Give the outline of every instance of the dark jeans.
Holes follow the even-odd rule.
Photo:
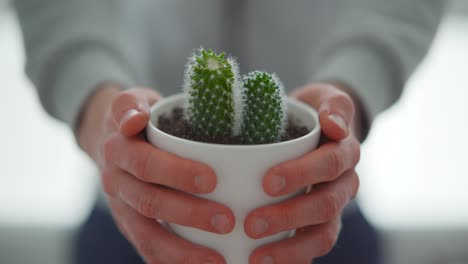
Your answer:
[[[114,223],[110,214],[106,211],[96,207],[91,213],[88,219],[79,232],[76,238],[75,251],[73,255],[74,264],[139,264],[144,262],[129,243],[121,234]],[[338,241],[334,249],[327,255],[314,261],[314,264],[341,264],[345,263],[360,264],[376,264],[380,263],[380,253],[379,238],[377,233],[364,218],[359,209],[343,217],[343,227]]]

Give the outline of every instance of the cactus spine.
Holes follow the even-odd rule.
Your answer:
[[[278,142],[284,132],[287,121],[287,105],[285,101],[284,89],[282,84],[275,74],[271,74],[259,71],[254,71],[243,77],[243,88],[242,93],[244,101],[244,107],[243,120],[241,132],[243,142],[247,144],[261,144]]]
[[[224,53],[217,55],[211,50],[201,49],[190,58],[186,68],[184,88],[187,95],[187,99],[184,111],[185,117],[192,126],[195,134],[199,136],[204,136],[214,139],[235,136],[240,133],[240,124],[242,120],[242,111],[241,84],[238,67],[233,58],[226,58]]]

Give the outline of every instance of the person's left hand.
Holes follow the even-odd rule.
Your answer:
[[[244,224],[245,231],[248,236],[255,239],[273,235],[283,231],[296,229],[296,233],[293,237],[257,248],[250,256],[250,264],[309,264],[312,259],[327,254],[335,244],[341,228],[341,212],[350,200],[356,195],[359,185],[359,179],[354,169],[360,158],[360,144],[350,127],[354,116],[354,105],[349,95],[332,85],[324,84],[309,84],[293,92],[291,96],[310,105],[318,110],[320,123],[323,134],[329,141],[318,148],[297,159],[282,163],[270,169],[263,178],[263,189],[270,196],[280,196],[306,188],[313,185],[312,191],[280,203],[255,209],[246,218]]]

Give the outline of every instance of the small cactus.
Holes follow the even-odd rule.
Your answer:
[[[200,49],[199,52],[195,52],[189,59],[186,70],[184,87],[187,97],[184,112],[185,118],[192,126],[194,133],[198,136],[202,136],[214,139],[220,139],[239,135],[242,118],[242,112],[241,81],[239,75],[239,70],[237,65],[233,58],[226,58],[224,53],[217,55],[211,50]]]
[[[258,71],[254,71],[243,77],[243,88],[242,93],[244,101],[243,120],[241,131],[242,141],[247,144],[261,144],[272,143],[280,141],[281,137],[284,132],[287,121],[287,105],[285,101],[284,89],[282,84],[276,75]]]

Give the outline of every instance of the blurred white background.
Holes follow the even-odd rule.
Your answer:
[[[385,235],[387,263],[391,264],[408,263],[413,264],[424,263],[443,264],[468,263],[468,171],[465,167],[468,162],[468,86],[465,78],[468,73],[468,1],[458,0],[453,2],[436,38],[434,45],[428,56],[410,81],[400,101],[376,120],[370,135],[363,148],[362,161],[359,168],[362,184],[359,199],[365,214]],[[0,0],[0,76],[2,80],[0,111],[3,117],[0,130],[0,163],[2,168],[0,186],[0,263],[10,264],[29,263],[65,263],[67,242],[74,230],[84,219],[93,203],[97,182],[96,173],[88,160],[75,146],[73,137],[68,128],[52,119],[42,110],[33,89],[23,73],[24,57],[19,29],[14,16],[4,3]]]
[[[410,80],[400,100],[390,109],[378,117],[363,150],[363,157],[360,168],[363,184],[361,195],[361,203],[370,217],[380,226],[393,228],[460,227],[468,228],[468,170],[464,167],[468,162],[468,107],[468,87],[465,79],[468,72],[468,16],[448,16],[443,22],[435,40],[434,45],[425,60]]]

